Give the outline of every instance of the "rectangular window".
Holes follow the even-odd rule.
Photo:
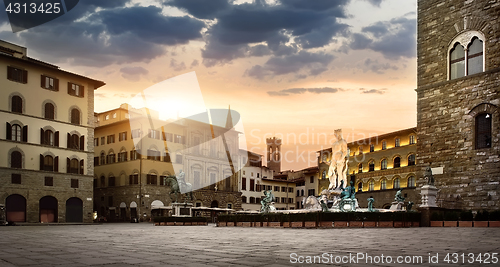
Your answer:
[[[134,129],[133,131],[132,129],[131,136],[133,138],[139,138],[141,137],[141,133],[140,129]]]
[[[137,160],[139,158],[139,154],[136,150],[132,150],[131,152],[130,150],[130,160]]]
[[[155,130],[149,129],[148,137],[154,139],[160,139],[160,135],[158,130]]]
[[[55,78],[43,75],[41,75],[41,87],[45,89],[56,91],[59,91],[59,80]]]
[[[278,186],[274,186],[274,191],[276,192],[280,192],[280,187]]]
[[[84,97],[84,86],[77,84],[69,82],[68,83],[68,94],[73,96]]]
[[[7,77],[9,80],[17,82],[26,84],[28,81],[28,74],[26,70],[21,69],[9,66],[7,68],[8,74],[7,72]]]
[[[182,164],[182,155],[176,155],[176,163],[181,164]]]
[[[314,196],[315,194],[315,189],[309,189],[308,192],[308,196]]]
[[[287,198],[283,197],[281,199],[282,204],[283,203],[287,203]]]
[[[310,176],[310,183],[314,183],[314,176]]]
[[[45,177],[44,180],[44,185],[47,186],[53,186],[53,177]]]
[[[71,179],[71,188],[79,188],[79,180],[77,179]]]
[[[99,139],[98,138],[94,138],[94,146],[98,146],[99,144]]]
[[[287,187],[281,187],[281,192],[287,192]]]
[[[112,135],[108,135],[107,138],[107,144],[115,143],[115,136],[114,134]]]
[[[101,143],[100,141],[101,145],[103,145],[105,144],[105,137],[101,137]]]
[[[370,152],[374,152],[374,145],[372,144],[370,144]]]
[[[247,187],[246,184],[246,178],[242,178],[242,190],[245,190],[245,192]]]
[[[185,143],[185,137],[181,135],[175,135],[174,143],[186,144]]]
[[[147,177],[147,184],[152,185],[157,185],[157,175],[153,174],[148,174]]]
[[[113,187],[111,186],[115,186],[116,179],[114,179],[116,178],[112,176],[108,178],[108,186]]]
[[[293,203],[293,198],[288,198],[288,203]]]
[[[163,157],[163,161],[166,162],[171,162],[170,154],[167,152],[166,152]]]
[[[165,133],[164,131],[163,136],[163,140],[166,141],[172,142],[173,140],[173,134],[171,133]]]
[[[118,153],[118,162],[123,162],[127,161],[127,152],[122,152]]]
[[[400,140],[401,139],[397,138],[395,140],[395,147],[400,147]]]
[[[11,183],[14,184],[21,184],[21,174],[11,174]]]
[[[148,150],[147,153],[147,159],[151,160],[160,161],[161,154],[160,153],[162,152],[153,150]]]
[[[295,190],[291,187],[289,187],[288,190],[289,193],[293,193],[293,190]]]
[[[248,191],[255,191],[255,180],[254,179],[250,179],[250,190]]]
[[[119,141],[123,141],[127,140],[127,132],[123,132],[119,133]]]
[[[99,157],[94,157],[94,166],[99,166],[100,165],[99,162]]]

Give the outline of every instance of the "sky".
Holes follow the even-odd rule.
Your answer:
[[[349,142],[379,134],[416,127],[416,0],[410,0],[144,0],[81,0],[76,7],[62,16],[45,24],[13,34],[5,12],[0,12],[0,39],[28,47],[28,56],[57,65],[66,70],[104,81],[106,85],[95,91],[95,111],[100,112],[116,108],[123,103],[128,103],[136,94],[167,79],[195,71],[206,108],[217,109],[229,107],[240,114],[248,149],[264,155],[265,138],[275,136],[283,139],[283,170],[294,170],[317,165],[315,151],[330,147],[335,129],[343,129],[343,137]]]

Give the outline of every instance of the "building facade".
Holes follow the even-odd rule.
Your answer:
[[[214,133],[209,125],[187,119],[183,119],[173,122],[167,122],[159,120],[158,112],[148,110],[155,125],[164,125],[155,129],[148,128],[149,121],[142,121],[137,117],[145,110],[137,110],[124,103],[120,108],[96,114],[95,146],[94,209],[98,211],[99,215],[111,221],[125,221],[134,218],[146,220],[155,215],[166,215],[165,208],[175,201],[177,196],[171,193],[171,187],[167,180],[168,176],[177,176],[181,170],[185,173],[185,180],[193,186],[193,204],[198,207],[241,209],[241,195],[238,191],[238,172],[233,173],[227,159],[227,151],[222,141],[213,137],[224,133],[228,134],[226,140],[228,149],[235,149],[229,154],[238,156],[238,133],[219,127],[213,126]],[[177,201],[183,203],[185,195],[179,195]],[[238,159],[233,157],[236,169]]]
[[[418,177],[423,177],[424,170],[428,167],[433,168],[436,185],[440,190],[437,202],[439,207],[476,210],[485,209],[499,209],[500,205],[500,111],[500,6],[498,2],[485,0],[451,1],[438,0],[428,1],[418,0],[418,37],[417,50],[418,56],[417,105],[417,132],[419,141],[417,145],[417,164],[419,168]],[[418,182],[422,184],[426,182],[422,179]]]
[[[93,150],[94,126],[93,122],[94,90],[104,85],[103,82],[65,71],[56,66],[28,57],[26,48],[0,41],[0,69],[3,73],[1,77],[0,107],[1,117],[3,121],[0,125],[0,165],[0,203],[5,204],[7,221],[16,222],[40,222],[44,223],[61,222],[92,222],[93,182],[94,173],[93,162]]]
[[[416,203],[421,200],[416,189],[417,172],[416,159],[417,138],[416,128],[410,128],[402,130],[368,138],[348,143],[349,154],[348,167],[348,181],[353,181],[356,188],[356,196],[361,207],[367,207],[367,197],[375,198],[374,207],[379,208],[389,208],[397,191],[401,189],[407,200]],[[318,161],[320,174],[328,180],[328,172],[331,155],[331,149],[319,151]]]

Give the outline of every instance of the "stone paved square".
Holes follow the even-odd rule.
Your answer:
[[[0,227],[0,267],[21,266],[199,266],[299,266],[316,265],[345,266],[455,266],[459,265],[478,266],[485,264],[477,262],[477,255],[482,252],[482,260],[489,252],[490,262],[495,263],[491,253],[500,253],[500,231],[496,228],[431,228],[345,229],[308,229],[254,228],[202,226],[155,226],[146,223],[136,224],[122,224]],[[324,261],[323,252],[328,257],[347,260],[350,254],[356,257],[358,253],[378,258],[391,256],[393,263],[368,262],[360,260],[343,263],[332,260]],[[447,263],[444,260],[447,253],[464,253],[465,262]],[[397,256],[422,257],[422,263],[396,263]],[[318,256],[322,263],[311,264],[294,262],[306,260],[308,256]],[[429,263],[429,253],[434,256],[438,253],[438,263]],[[476,260],[473,264],[467,263],[469,253],[474,253]],[[297,253],[292,258],[291,253]]]

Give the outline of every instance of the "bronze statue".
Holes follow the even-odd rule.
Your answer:
[[[402,190],[400,190],[402,189],[398,190],[395,196],[394,202],[395,201],[400,202],[404,202],[405,200],[405,199],[402,195]]]
[[[368,211],[370,212],[374,212],[375,210],[374,211],[373,206],[374,198],[371,196],[367,199],[368,203]]]
[[[432,170],[429,165],[428,168],[427,166],[424,174],[424,178],[427,179],[427,184],[430,185],[434,186],[435,182],[435,180],[432,173]]]
[[[171,189],[171,190],[169,195],[172,200],[172,194],[175,194],[175,203],[179,202],[178,201],[178,197],[179,193],[186,192],[185,202],[192,201],[193,199],[192,190],[192,186],[190,183],[186,183],[185,180],[185,174],[181,169],[179,175],[175,176],[170,175],[165,178],[165,183],[166,185],[170,185]]]
[[[271,203],[275,201],[275,198],[273,194],[272,195],[272,190],[265,190],[264,193],[265,197],[261,199],[261,210],[259,210],[263,213],[266,213],[272,210],[271,205]]]

